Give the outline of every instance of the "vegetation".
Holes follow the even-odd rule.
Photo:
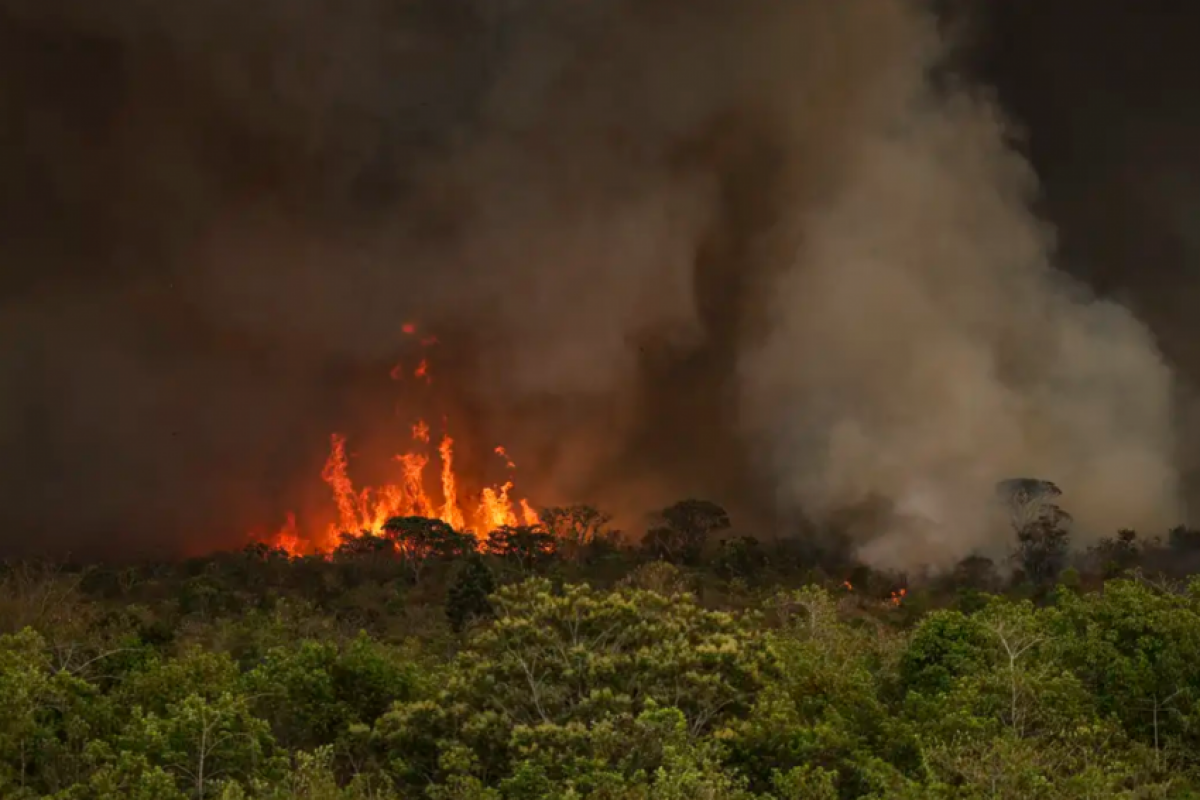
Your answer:
[[[4,567],[0,593],[0,797],[99,800],[426,798],[430,800],[712,800],[877,798],[1180,798],[1200,796],[1200,579],[1186,579],[1200,555],[1200,534],[1182,528],[1149,543],[1127,530],[1082,552],[1070,551],[1066,516],[1041,489],[1036,509],[1025,487],[1016,487],[1012,564],[972,556],[945,573],[916,579],[873,571],[846,558],[849,547],[819,538],[765,542],[735,531],[723,508],[691,499],[661,511],[638,544],[609,530],[609,517],[591,508],[549,509],[541,526],[505,528],[479,542],[434,520],[393,519],[379,535],[348,536],[330,557],[295,558],[263,545],[176,564],[87,567],[22,563]]]

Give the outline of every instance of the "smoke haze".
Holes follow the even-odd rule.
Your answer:
[[[950,70],[960,53],[930,9],[905,0],[635,2],[290,0],[25,4],[0,0],[0,240],[6,243],[0,362],[0,476],[7,549],[68,548],[109,553],[217,546],[325,497],[318,478],[330,430],[345,430],[368,462],[395,449],[393,362],[407,356],[404,321],[438,333],[439,403],[467,452],[504,442],[520,465],[519,488],[537,502],[593,502],[628,516],[688,495],[722,501],[753,532],[786,532],[800,515],[824,522],[842,509],[885,498],[896,512],[857,535],[868,558],[893,567],[954,558],[998,541],[984,509],[997,479],[1027,475],[1054,480],[1087,535],[1131,527],[1157,532],[1181,519],[1174,381],[1153,334],[1128,311],[1056,270],[1056,230],[1035,212],[1043,190],[1001,106],[982,85]]]

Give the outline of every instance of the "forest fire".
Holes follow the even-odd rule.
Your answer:
[[[425,420],[419,419],[412,425],[410,450],[393,457],[398,471],[395,481],[374,487],[356,488],[350,476],[345,437],[336,433],[331,435],[330,453],[322,471],[322,478],[332,492],[337,518],[322,532],[302,533],[294,514],[289,514],[285,526],[266,539],[268,543],[294,555],[328,552],[336,547],[342,534],[381,533],[387,520],[397,517],[417,516],[441,520],[457,530],[473,532],[479,538],[500,527],[538,524],[538,514],[526,500],[512,498],[513,480],[484,488],[473,502],[463,500],[459,477],[455,470],[454,439],[445,430],[434,449],[430,426]],[[401,380],[408,374],[428,384],[433,382],[428,357],[423,357],[409,374],[398,364],[389,372],[392,380]],[[435,457],[440,466],[440,498],[430,493],[427,487],[427,469]],[[493,449],[510,471],[516,466],[501,445]],[[405,335],[415,335],[418,327],[411,322],[402,326]],[[437,343],[436,337],[426,336],[420,340],[423,348]]]

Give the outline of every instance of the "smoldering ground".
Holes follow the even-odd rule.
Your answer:
[[[1148,331],[1123,307],[1095,299],[1054,270],[1054,231],[1033,213],[1039,181],[1011,143],[1012,127],[987,92],[962,76],[932,82],[951,47],[931,10],[904,0],[817,2],[410,2],[305,0],[176,4],[120,2],[0,5],[4,141],[0,223],[6,262],[3,434],[6,546],[125,551],[222,544],[311,500],[331,429],[376,444],[392,432],[390,366],[408,347],[400,324],[415,319],[441,336],[439,388],[469,442],[508,444],[524,491],[539,502],[592,501],[625,513],[693,494],[725,502],[746,525],[771,533],[801,512],[817,520],[874,497],[891,499],[899,513],[861,534],[867,556],[895,565],[960,556],[993,540],[982,509],[996,479],[1024,473],[1055,479],[1084,528],[1161,527],[1179,519],[1172,376]]]

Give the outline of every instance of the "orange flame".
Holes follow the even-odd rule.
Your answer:
[[[380,534],[387,520],[400,516],[420,516],[440,519],[458,530],[473,530],[479,537],[505,525],[536,525],[539,521],[538,512],[524,499],[512,501],[513,480],[482,490],[476,507],[468,516],[460,504],[461,491],[454,464],[454,439],[445,431],[437,448],[440,465],[441,504],[435,502],[426,489],[426,469],[433,455],[423,452],[409,452],[393,457],[401,470],[398,482],[357,490],[350,478],[345,436],[336,433],[331,436],[330,452],[320,476],[332,491],[337,516],[321,537],[302,537],[294,515],[289,513],[287,525],[268,539],[269,543],[293,555],[314,551],[328,551],[337,546],[341,534],[359,535],[363,533]],[[412,440],[421,449],[427,448],[431,441],[429,424],[419,419],[411,427]],[[431,382],[428,360],[422,359],[414,374]],[[496,447],[495,452],[504,459],[508,470],[516,467],[504,447]],[[402,330],[408,335],[417,331],[416,323],[405,323]],[[402,373],[399,363],[390,373],[397,381]],[[429,336],[422,340],[423,345],[436,344],[436,337]]]
[[[500,486],[483,488],[476,511],[469,516],[461,508],[459,484],[454,467],[454,439],[444,434],[438,447],[442,496],[440,505],[431,498],[425,487],[425,474],[430,458],[423,453],[411,452],[393,457],[401,472],[399,483],[356,490],[348,473],[348,460],[343,436],[335,433],[331,438],[331,451],[321,475],[332,491],[337,515],[319,541],[306,541],[300,534],[295,516],[290,513],[287,524],[269,539],[269,543],[294,555],[313,550],[328,550],[336,546],[341,534],[381,534],[388,519],[400,516],[419,516],[440,519],[458,530],[470,530],[481,536],[502,526],[535,525],[540,521],[537,512],[526,499],[514,500],[510,496],[514,485],[511,479]],[[428,426],[421,422],[414,426],[414,440],[428,442]]]
[[[523,520],[525,525],[530,526],[535,526],[540,524],[541,520],[540,516],[536,510],[523,498],[519,500],[519,506]]]
[[[352,483],[347,474],[347,460],[345,454],[345,438],[339,434],[332,434],[331,439],[331,451],[322,473],[322,479],[332,488],[342,531],[357,532],[362,528],[357,523],[360,498],[355,494]]]
[[[424,469],[428,462],[428,458],[420,454],[412,453],[395,457],[401,463],[404,475],[404,493],[409,500],[409,506],[407,510],[411,515],[418,516],[431,517],[434,512],[433,505],[424,490],[423,483]]]
[[[295,554],[299,552],[301,544],[295,513],[289,513],[287,516],[287,523],[273,536],[273,544],[283,550],[290,554]]]
[[[442,473],[441,477],[444,500],[444,505],[441,519],[459,531],[465,527],[465,521],[462,512],[457,503],[457,483],[453,469],[453,441],[448,435],[443,437],[439,450],[442,462]]]

